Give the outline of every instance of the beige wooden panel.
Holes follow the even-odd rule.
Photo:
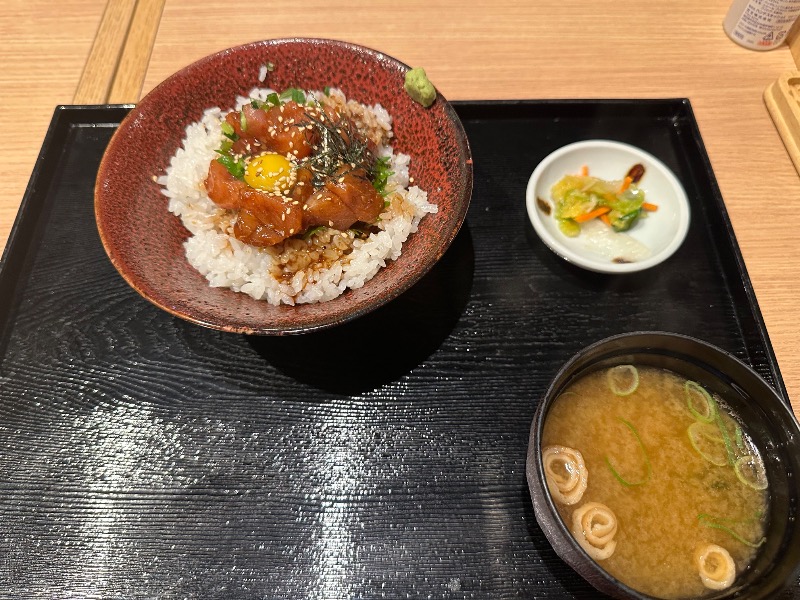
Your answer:
[[[164,0],[138,0],[125,47],[122,53],[117,71],[108,98],[108,103],[135,103],[139,99],[148,65],[151,51],[154,43],[164,4]]]
[[[0,145],[0,215],[0,248],[4,247],[56,104],[71,104],[105,7],[104,0],[3,0],[0,4],[0,104],[0,129],[4,134],[4,143]]]
[[[106,102],[118,67],[120,57],[126,42],[132,18],[137,4],[136,0],[108,0],[102,19],[74,97],[74,104],[100,104]]]

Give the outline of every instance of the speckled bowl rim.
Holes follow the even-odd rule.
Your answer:
[[[172,305],[168,298],[145,292],[138,283],[128,264],[119,257],[113,242],[105,231],[100,216],[100,182],[110,153],[123,143],[129,129],[154,102],[154,98],[173,81],[233,53],[246,52],[261,48],[294,44],[334,47],[372,57],[378,62],[387,61],[404,72],[410,70],[410,66],[391,56],[372,48],[341,40],[323,38],[289,37],[261,40],[227,48],[206,56],[184,67],[161,82],[143,97],[121,122],[108,145],[98,170],[94,206],[98,230],[102,244],[113,265],[126,282],[148,301],[172,315],[204,327],[234,333],[256,335],[279,335],[308,333],[333,327],[350,321],[369,313],[386,304],[416,284],[441,258],[454,240],[464,222],[470,203],[473,186],[472,154],[464,127],[454,108],[437,89],[436,103],[440,104],[446,118],[451,122],[465,156],[462,178],[459,182],[464,192],[454,205],[457,211],[453,219],[453,225],[445,235],[439,237],[434,250],[417,267],[411,276],[402,277],[399,285],[393,286],[380,296],[358,304],[351,308],[346,305],[339,310],[335,303],[352,290],[347,290],[340,296],[324,303],[335,308],[326,312],[323,318],[299,321],[293,324],[277,326],[266,323],[247,325],[232,325],[202,314],[179,309]],[[282,305],[276,309],[291,310],[295,307]],[[402,261],[403,255],[391,262],[396,264]],[[226,290],[229,294],[242,295],[231,290]],[[247,297],[254,302],[267,302]],[[177,218],[169,212],[168,217]],[[185,267],[193,269],[187,262]]]

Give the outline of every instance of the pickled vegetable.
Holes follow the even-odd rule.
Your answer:
[[[555,204],[554,216],[559,222],[560,231],[571,238],[580,234],[582,223],[599,218],[617,232],[623,232],[632,228],[647,210],[655,210],[656,205],[645,202],[645,193],[630,176],[618,181],[608,181],[588,175],[588,168],[579,175],[566,175],[553,186],[551,194]]]

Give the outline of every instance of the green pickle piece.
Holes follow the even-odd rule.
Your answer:
[[[580,225],[573,220],[569,219],[559,219],[558,224],[560,231],[565,235],[569,237],[577,237],[580,233]]]
[[[645,192],[632,183],[625,191],[620,193],[621,181],[608,181],[589,176],[567,174],[552,186],[551,193],[555,208],[554,217],[559,220],[560,229],[566,236],[575,237],[580,233],[580,224],[573,220],[601,207],[609,207],[608,218],[614,231],[620,232],[629,230],[643,214],[642,206],[645,201]],[[564,220],[573,221],[569,226],[561,225]]]

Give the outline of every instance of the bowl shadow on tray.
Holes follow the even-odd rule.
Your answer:
[[[352,321],[329,329],[296,336],[246,336],[250,346],[276,369],[298,381],[326,391],[349,396],[366,393],[398,379],[421,363],[436,350],[449,335],[463,312],[471,292],[474,269],[474,250],[470,232],[465,223],[445,254],[428,273],[411,288],[392,301],[371,313]],[[320,352],[319,348],[335,348],[336,352]],[[367,339],[375,341],[377,336],[377,344],[366,344]]]

